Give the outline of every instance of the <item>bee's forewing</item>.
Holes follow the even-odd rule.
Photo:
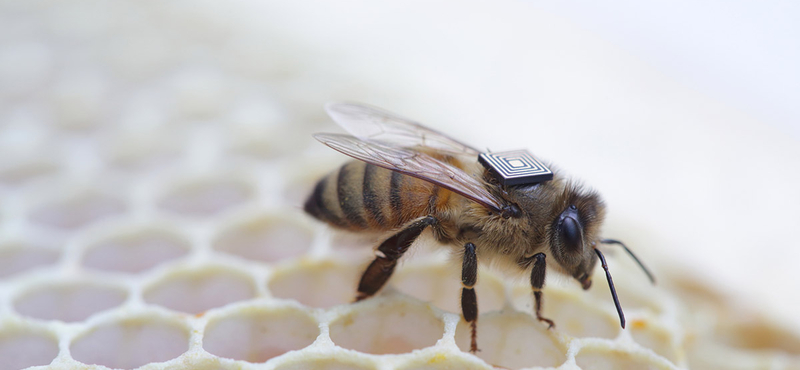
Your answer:
[[[410,148],[390,146],[377,141],[365,141],[349,135],[333,134],[314,134],[315,139],[342,153],[365,162],[430,182],[459,194],[480,204],[494,211],[499,211],[503,206],[503,202],[489,192],[480,181],[458,167],[448,164],[420,151]]]
[[[389,146],[398,146],[403,148],[422,147],[428,148],[448,154],[477,156],[479,151],[444,134],[426,127],[418,123],[395,114],[373,107],[361,104],[341,102],[332,102],[325,105],[325,109],[334,121],[354,136],[362,140],[380,142]]]

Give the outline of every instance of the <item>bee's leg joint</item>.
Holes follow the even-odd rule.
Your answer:
[[[538,253],[532,256],[533,261],[533,265],[531,273],[531,285],[533,290],[536,316],[539,321],[547,323],[552,329],[555,325],[553,321],[542,316],[541,313],[542,303],[543,299],[541,290],[544,286],[546,274],[546,256],[542,253]]]
[[[378,253],[376,257],[364,272],[359,283],[356,302],[374,295],[379,289],[380,290],[392,274],[397,262],[426,227],[436,223],[438,221],[432,216],[427,216],[412,223],[404,229],[384,241],[378,248]]]

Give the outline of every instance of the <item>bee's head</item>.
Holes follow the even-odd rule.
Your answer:
[[[604,218],[605,209],[603,203],[598,194],[592,191],[587,191],[574,184],[566,184],[563,192],[554,204],[549,236],[549,242],[552,256],[563,269],[580,282],[584,289],[588,289],[591,285],[591,274],[598,258],[594,250],[594,244],[599,238],[599,230]]]

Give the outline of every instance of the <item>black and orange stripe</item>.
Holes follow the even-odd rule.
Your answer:
[[[397,228],[415,219],[432,213],[447,202],[450,192],[425,181],[360,161],[350,161],[318,182],[305,204],[305,211],[315,217],[336,227],[354,231],[369,229],[379,231]]]

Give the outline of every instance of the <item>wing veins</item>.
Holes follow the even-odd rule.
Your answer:
[[[398,148],[374,141],[365,141],[349,135],[333,134],[315,134],[315,138],[324,144],[344,154],[371,164],[417,178],[440,186],[463,196],[478,203],[498,213],[502,207],[502,202],[484,187],[481,181],[477,180],[461,169],[412,148]]]
[[[408,148],[413,147],[424,147],[433,149],[437,151],[453,155],[464,155],[477,156],[481,151],[448,136],[411,120],[381,109],[361,104],[341,102],[333,102],[326,105],[326,111],[337,123],[352,135],[363,140],[383,143],[389,146],[396,146]]]

